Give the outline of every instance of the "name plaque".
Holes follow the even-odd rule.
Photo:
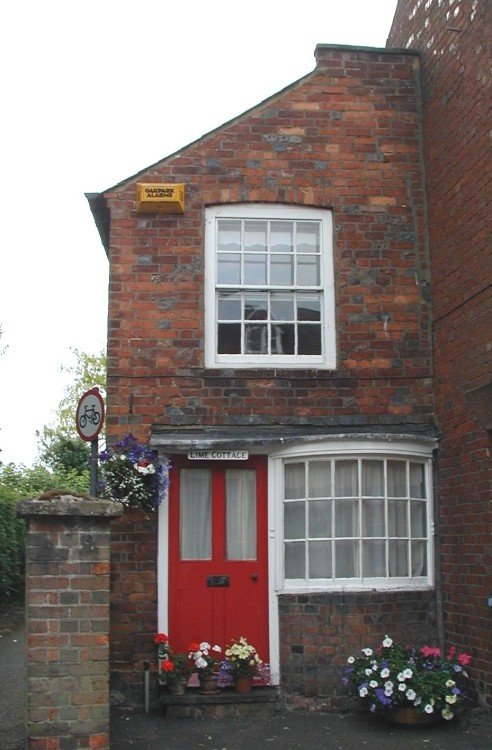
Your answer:
[[[216,460],[230,461],[246,460],[250,457],[248,451],[242,450],[231,451],[227,450],[205,450],[193,449],[188,451],[188,460]]]

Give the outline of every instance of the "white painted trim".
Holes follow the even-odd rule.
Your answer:
[[[269,652],[271,681],[273,685],[278,685],[280,681],[279,622],[278,599],[276,588],[277,574],[277,534],[278,514],[275,492],[275,479],[273,473],[279,468],[268,458],[268,479],[267,483],[268,493],[268,554],[269,588],[268,594],[269,610]]]
[[[333,251],[333,231],[332,212],[328,209],[320,209],[303,206],[275,204],[228,204],[205,208],[205,223],[204,274],[205,284],[204,297],[205,309],[204,313],[205,333],[205,367],[210,368],[231,367],[243,369],[268,368],[299,369],[336,369],[335,297]],[[217,355],[216,296],[215,260],[216,244],[216,221],[218,217],[227,218],[259,218],[263,219],[320,220],[322,241],[321,253],[322,297],[323,301],[322,318],[322,355],[300,355],[288,357],[281,355]]]
[[[157,598],[158,632],[168,633],[168,605],[169,583],[169,557],[168,553],[169,533],[169,495],[167,490],[165,496],[161,502],[158,512],[158,529],[157,552]]]

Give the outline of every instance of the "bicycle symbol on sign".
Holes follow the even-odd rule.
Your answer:
[[[99,424],[101,416],[99,412],[94,405],[90,406],[84,405],[84,413],[81,414],[79,418],[79,424],[81,429],[84,429],[88,423],[92,424],[96,426]]]

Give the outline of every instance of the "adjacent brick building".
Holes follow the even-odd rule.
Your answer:
[[[114,685],[124,691],[140,683],[143,660],[152,657],[155,630],[166,630],[176,646],[185,649],[190,639],[223,641],[245,634],[270,660],[273,679],[284,691],[332,708],[342,704],[341,670],[348,653],[389,633],[420,641],[439,637],[441,563],[435,564],[434,523],[440,521],[433,489],[440,476],[432,456],[439,445],[434,415],[430,274],[423,152],[419,53],[411,49],[375,49],[318,45],[315,71],[256,107],[167,158],[89,200],[110,261],[107,433],[112,440],[131,432],[172,460],[169,496],[155,519],[131,515],[114,522],[112,620],[111,638]],[[141,213],[136,206],[143,189],[156,196],[156,185],[184,186],[184,213]],[[450,543],[444,535],[440,542],[447,564],[452,564]],[[452,619],[451,585],[443,586]],[[443,519],[443,535],[454,523],[449,513]]]

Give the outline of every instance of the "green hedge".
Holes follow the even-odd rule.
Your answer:
[[[24,584],[25,546],[25,521],[16,517],[16,508],[18,500],[17,492],[9,488],[0,486],[0,601],[21,592]]]

